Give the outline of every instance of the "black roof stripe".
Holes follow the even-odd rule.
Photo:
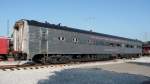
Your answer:
[[[76,32],[85,33],[89,34],[98,35],[106,37],[119,39],[126,40],[134,41],[139,42],[143,42],[139,40],[126,38],[117,36],[110,35],[101,33],[93,32],[79,29],[71,28],[72,27],[63,26],[52,24],[45,22],[47,23],[40,22],[33,20],[25,20],[27,21],[29,25],[38,26],[48,28],[52,28],[64,30]]]

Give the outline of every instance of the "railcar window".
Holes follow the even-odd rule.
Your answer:
[[[78,39],[77,38],[73,38],[73,42],[76,42],[74,43],[78,42]]]
[[[127,44],[126,47],[129,48],[134,48],[134,46],[132,45]]]
[[[106,46],[110,46],[110,43],[108,42],[104,42],[105,47]]]
[[[129,45],[126,45],[127,48],[129,48]]]
[[[142,46],[137,46],[137,48],[142,48]]]
[[[98,41],[94,40],[88,40],[88,43],[92,45],[100,45]]]
[[[102,41],[97,41],[96,44],[99,45],[104,45],[106,44]]]
[[[112,43],[104,41],[100,41],[92,40],[88,40],[88,43],[92,45],[100,45],[107,46],[118,47],[122,47],[122,44],[116,43]]]
[[[58,37],[58,40],[64,41],[66,39],[63,37]]]
[[[134,48],[134,46],[132,45],[129,47]]]
[[[113,43],[108,44],[111,46],[115,46],[115,44]]]
[[[118,47],[121,47],[121,44],[117,44]]]

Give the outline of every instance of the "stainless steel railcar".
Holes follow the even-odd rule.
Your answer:
[[[142,42],[138,40],[131,39],[115,36],[99,33],[77,29],[72,28],[64,26],[57,25],[48,23],[44,23],[32,20],[21,20],[17,21],[14,27],[13,40],[14,38],[14,50],[26,55],[27,59],[27,60],[31,60],[35,62],[42,62],[47,63],[45,62],[52,63],[64,63],[72,61],[85,61],[100,60],[117,57],[123,58],[124,56],[125,58],[132,57],[136,57],[142,54]]]

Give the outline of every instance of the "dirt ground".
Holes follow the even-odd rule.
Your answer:
[[[133,74],[146,76],[150,77],[150,63],[143,63],[133,62],[135,63],[129,62],[131,63],[123,63],[117,64],[103,65],[88,67],[83,67],[86,68],[93,68],[98,69],[98,68],[110,71],[112,71],[120,73],[124,73]]]
[[[55,75],[51,76],[49,76],[49,78],[45,80],[40,80],[39,79],[38,84],[52,84],[50,83],[59,84],[150,84],[150,68],[149,64],[145,63],[137,63],[133,62],[135,63],[120,63],[116,64],[102,65],[91,66],[78,68],[63,70],[60,72],[55,72]]]
[[[68,66],[59,66],[46,68],[36,69],[30,70],[32,69],[22,70],[24,69],[11,71],[12,70],[4,71],[0,70],[0,84],[150,84],[150,57],[142,57],[134,60],[122,59],[115,60],[111,61],[104,61],[91,63],[79,64]]]

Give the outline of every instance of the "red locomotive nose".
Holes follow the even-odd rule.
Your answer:
[[[3,58],[5,58],[6,54],[7,56],[9,52],[9,39],[6,37],[0,37],[0,59]]]
[[[8,54],[9,48],[9,39],[6,37],[0,37],[0,54]]]

